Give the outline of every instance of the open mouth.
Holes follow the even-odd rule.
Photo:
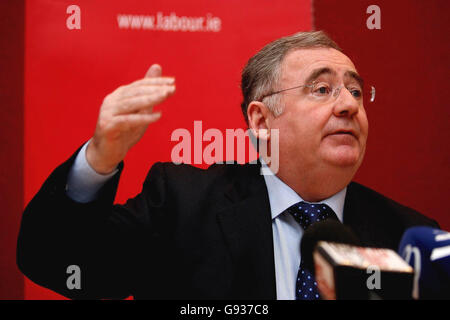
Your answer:
[[[356,138],[356,136],[352,131],[348,130],[338,130],[340,131],[336,131],[329,134],[330,135],[348,135],[352,136]]]
[[[350,136],[355,138],[356,140],[357,138],[357,136],[354,131],[350,130],[339,130],[334,132],[333,132],[327,135],[328,136]]]
[[[355,136],[351,131],[338,131],[334,133],[331,134],[346,134],[350,135]]]

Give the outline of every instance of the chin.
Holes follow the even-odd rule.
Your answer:
[[[326,162],[334,166],[345,167],[352,167],[359,166],[362,160],[362,154],[357,150],[352,149],[350,150],[345,150],[348,148],[340,148],[340,150],[335,150],[329,154],[327,154],[325,158]]]

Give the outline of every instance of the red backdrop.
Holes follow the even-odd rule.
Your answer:
[[[365,21],[372,15],[365,12],[374,1],[365,0],[351,1],[351,5],[342,6],[342,1],[334,0],[314,0],[314,28],[327,31],[349,55],[368,84],[374,84],[377,93],[376,102],[372,105],[365,104],[369,120],[369,136],[365,159],[355,179],[380,192],[437,220],[443,229],[450,230],[450,209],[442,204],[448,196],[450,176],[450,150],[447,143],[450,139],[449,121],[450,117],[450,110],[448,105],[450,53],[449,41],[443,38],[450,33],[450,23],[446,13],[450,12],[450,2],[445,0],[426,1],[422,0],[379,0],[375,2],[380,7],[381,29],[368,30]]]
[[[163,74],[175,76],[177,80],[177,94],[159,108],[163,111],[163,119],[151,126],[146,136],[127,156],[116,202],[121,202],[139,192],[146,173],[154,161],[169,161],[171,149],[177,143],[169,141],[172,130],[185,127],[192,132],[194,120],[203,120],[203,130],[245,127],[239,106],[241,101],[239,88],[240,72],[248,58],[269,41],[284,35],[313,28],[326,30],[349,55],[366,80],[377,88],[376,102],[368,108],[370,131],[366,158],[355,179],[438,220],[444,229],[450,230],[449,211],[441,208],[440,200],[447,197],[449,176],[448,126],[449,112],[445,102],[448,90],[449,46],[444,37],[449,32],[449,23],[445,16],[450,8],[447,0],[376,1],[381,10],[381,30],[368,30],[366,8],[373,3],[365,0],[336,1],[332,0],[293,0],[277,2],[265,0],[229,1],[159,1],[41,0],[25,1],[25,10],[14,0],[8,1],[1,15],[2,49],[14,51],[2,61],[6,69],[17,76],[2,77],[1,92],[13,92],[8,101],[17,108],[7,110],[9,120],[1,135],[10,143],[2,145],[6,155],[13,152],[14,157],[2,157],[2,173],[1,193],[11,204],[2,217],[2,258],[0,298],[52,299],[61,297],[26,280],[23,295],[23,280],[15,266],[14,253],[20,212],[40,187],[51,171],[92,135],[101,102],[104,96],[120,86],[143,76],[153,62],[163,65]],[[139,19],[127,28],[118,26],[118,14],[157,17],[158,13],[189,17],[220,18],[220,28],[203,32],[150,30],[139,26]],[[80,29],[68,29],[66,22],[70,15],[65,10],[72,4],[78,5],[81,11]],[[23,54],[23,20],[25,24],[24,86],[20,86]]]
[[[1,123],[0,130],[0,201],[1,205],[0,224],[0,299],[21,299],[24,295],[24,279],[15,262],[16,254],[16,244],[19,224],[24,204],[23,191],[23,132],[24,128],[23,109],[23,85],[24,71],[23,67],[24,53],[24,3],[20,1],[0,1],[0,99],[1,103],[0,114]]]

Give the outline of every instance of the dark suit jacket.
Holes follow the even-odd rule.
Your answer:
[[[23,217],[18,241],[17,262],[23,273],[35,282],[71,298],[122,298],[132,294],[135,298],[168,299],[276,299],[276,293],[271,213],[264,177],[259,174],[260,165],[214,165],[205,170],[186,165],[176,165],[169,163],[157,163],[151,169],[144,182],[142,192],[122,205],[113,205],[120,172],[101,189],[98,199],[88,204],[77,203],[66,196],[66,179],[76,153],[69,160],[55,169],[26,208]],[[348,186],[344,210],[344,224],[351,227],[364,245],[396,249],[405,229],[417,225],[438,226],[436,222],[357,183],[352,183]],[[70,275],[66,271],[69,265],[78,265],[81,271],[81,289],[68,290],[66,283]]]

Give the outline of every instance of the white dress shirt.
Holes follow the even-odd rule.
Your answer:
[[[301,239],[304,231],[298,222],[296,222],[292,215],[284,211],[294,204],[304,200],[298,194],[275,175],[264,175],[266,186],[268,191],[272,220],[273,239],[276,281],[277,300],[295,300],[296,295],[295,293],[297,276],[301,258],[300,247]],[[347,187],[333,196],[320,202],[326,204],[334,211],[341,222],[343,221],[343,213],[346,191]]]

